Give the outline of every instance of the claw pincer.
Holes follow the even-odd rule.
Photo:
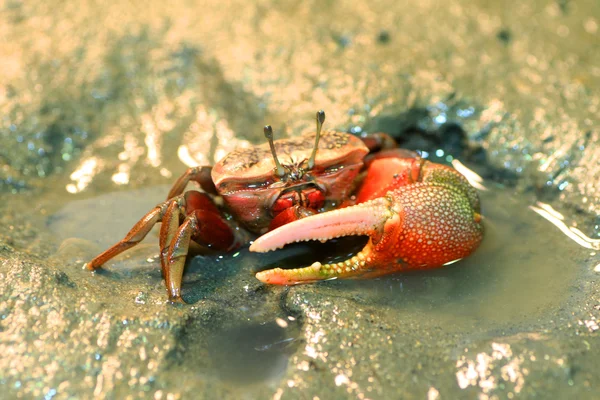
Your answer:
[[[369,173],[374,167],[377,174],[385,167],[389,178],[390,164],[403,168],[404,174],[392,174],[384,188],[389,190],[383,195],[352,206],[311,216],[288,224],[271,231],[257,239],[250,247],[251,251],[264,252],[276,249],[293,242],[313,240],[325,241],[337,237],[352,235],[367,235],[369,239],[365,247],[356,255],[342,262],[327,264],[316,262],[310,266],[291,270],[275,269],[260,272],[256,275],[259,280],[273,284],[295,284],[327,279],[354,277],[372,277],[408,269],[422,269],[438,267],[467,256],[477,248],[483,237],[483,230],[477,195],[474,190],[462,176],[450,168],[417,159],[390,159],[373,161]],[[370,198],[361,191],[357,198]],[[406,163],[410,166],[406,174]]]

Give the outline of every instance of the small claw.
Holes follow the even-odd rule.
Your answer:
[[[258,238],[250,247],[250,251],[263,252],[278,249],[289,243],[312,240],[325,241],[336,237],[352,235],[368,235],[370,239],[364,248],[356,255],[342,262],[327,264],[316,262],[308,267],[290,270],[276,269],[259,272],[256,277],[265,283],[289,285],[328,279],[355,277],[373,277],[405,269],[438,267],[467,256],[479,246],[483,233],[480,214],[472,208],[469,198],[460,188],[442,183],[415,183],[389,192],[385,196],[361,204],[308,217],[282,226]]]

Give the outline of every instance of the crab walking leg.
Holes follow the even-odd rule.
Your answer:
[[[326,279],[367,276],[371,277],[405,269],[418,269],[438,267],[450,262],[467,256],[478,247],[483,235],[480,214],[472,208],[468,196],[456,186],[430,182],[401,187],[389,192],[385,196],[353,206],[312,216],[287,224],[260,237],[250,247],[251,251],[264,252],[276,249],[293,242],[312,240],[325,241],[335,237],[351,235],[368,235],[370,239],[365,247],[355,256],[342,262],[331,264],[315,263],[308,267],[291,270],[274,269],[261,272],[255,276],[263,282],[275,284],[294,284]]]
[[[159,240],[161,251],[161,265],[164,273],[165,272],[164,255],[162,249],[167,248],[178,226],[183,212],[187,214],[196,209],[205,209],[216,214],[220,213],[208,195],[195,191],[189,191],[182,195],[176,196],[158,205],[139,220],[123,239],[96,257],[85,266],[90,270],[94,270],[100,267],[108,261],[123,252],[133,247],[143,240],[156,223],[162,223]]]
[[[176,233],[180,223],[181,215],[181,210],[178,204],[173,201],[168,207],[162,220],[159,237],[159,243],[161,267],[163,277],[167,276],[167,256],[170,245]]]
[[[169,192],[167,198],[169,199],[182,194],[190,181],[193,181],[199,183],[203,190],[208,193],[215,195],[218,194],[211,177],[212,167],[208,166],[201,166],[197,167],[192,167],[187,169],[176,181]]]
[[[205,193],[194,191],[189,191],[180,196],[182,200],[170,204],[167,209],[162,220],[159,238],[159,242],[161,265],[163,276],[167,276],[167,256],[170,245],[184,216],[188,215],[197,210],[203,210],[218,216],[220,212],[210,196]],[[228,235],[227,233],[223,236],[217,237],[205,238],[201,238],[203,244],[205,243],[210,247],[211,239],[218,242],[222,240],[227,240]]]
[[[164,261],[164,272],[165,282],[169,298],[169,300],[182,303],[181,294],[181,286],[185,263],[193,231],[197,228],[198,222],[194,213],[186,218],[183,223],[172,236],[172,239],[167,249],[161,248],[161,255],[165,252]]]
[[[172,301],[182,302],[181,297],[181,286],[184,268],[189,249],[190,240],[215,250],[228,251],[240,246],[230,226],[217,214],[210,210],[202,209],[197,209],[190,212],[183,222],[174,233],[168,233],[171,238],[164,260],[165,268],[165,278],[169,299]],[[161,254],[165,250],[161,248]]]
[[[156,223],[162,223],[159,238],[161,266],[170,300],[182,302],[180,295],[183,270],[191,239],[206,247],[216,250],[231,250],[240,245],[239,241],[231,227],[221,218],[219,210],[212,200],[207,194],[196,191],[189,191],[184,194],[175,197],[158,205],[138,221],[126,236],[120,241],[85,265],[88,269],[95,270],[114,257],[142,241]],[[186,219],[179,226],[184,215]]]
[[[381,132],[364,135],[360,137],[371,153],[375,153],[379,152],[383,150],[392,149],[396,149],[397,145],[395,141],[391,135]],[[416,155],[417,154],[408,150],[404,151],[409,152]]]
[[[156,223],[161,222],[170,204],[176,204],[180,201],[180,197],[178,197],[164,202],[158,205],[152,210],[142,217],[127,234],[123,239],[93,259],[93,260],[86,264],[87,269],[94,270],[100,267],[108,261],[119,254],[136,245],[145,238],[145,236],[149,233]]]
[[[168,208],[162,222],[160,236],[160,243],[161,265],[170,301],[182,302],[181,295],[181,283],[186,260],[191,240],[216,250],[229,250],[238,245],[235,240],[235,236],[230,226],[221,218],[219,210],[210,197],[204,193],[193,191],[188,191],[183,196],[182,207],[172,203]],[[181,226],[180,224],[182,215],[187,215]]]

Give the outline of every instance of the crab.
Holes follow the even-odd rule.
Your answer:
[[[393,139],[384,133],[359,137],[346,133],[322,129],[326,114],[320,110],[316,115],[317,131],[293,138],[274,140],[271,125],[263,127],[267,143],[231,152],[214,165],[189,168],[174,184],[165,201],[159,204],[140,219],[124,238],[86,264],[88,269],[95,270],[117,255],[141,242],[155,224],[161,223],[159,241],[161,265],[169,300],[182,303],[181,286],[185,263],[192,241],[208,251],[231,252],[244,245],[249,237],[245,232],[260,236],[250,245],[250,251],[265,252],[278,249],[290,243],[311,240],[325,241],[342,236],[357,235],[370,237],[364,248],[345,261],[328,264],[317,262],[303,268],[289,269],[276,268],[256,273],[256,279],[269,284],[288,285],[340,278],[368,278],[410,269],[422,269],[439,267],[467,256],[477,248],[484,236],[478,194],[465,177],[449,166],[433,163],[410,151],[396,148]],[[191,181],[198,183],[203,191],[184,191]]]

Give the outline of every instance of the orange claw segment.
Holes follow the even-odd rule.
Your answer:
[[[472,208],[468,196],[461,190],[448,184],[431,182],[413,184],[388,192],[386,196],[350,207],[312,216],[283,226],[257,239],[250,248],[251,251],[263,252],[279,248],[290,242],[313,240],[327,240],[334,237],[353,235],[369,235],[370,239],[366,246],[356,255],[342,262],[331,264],[315,263],[308,267],[291,270],[274,269],[258,273],[257,278],[264,282],[274,284],[295,284],[327,279],[355,277],[372,277],[406,269],[419,269],[439,267],[447,263],[467,256],[478,247],[483,235],[480,214]]]
[[[382,255],[382,260],[386,259],[391,262],[397,259],[414,268],[427,268],[438,267],[455,260],[466,257],[478,247],[483,237],[483,230],[479,213],[473,209],[468,195],[454,185],[429,182],[431,183],[419,183],[400,188],[388,194],[394,198],[394,209],[401,213],[403,218],[402,225],[395,235],[389,237],[390,242],[384,247],[382,243],[376,246],[377,253]]]
[[[383,196],[389,191],[395,188],[408,185],[414,183],[419,179],[422,160],[419,158],[383,158],[381,159],[375,159],[368,170],[366,179],[364,181],[357,196],[357,202],[361,203],[368,200]]]

